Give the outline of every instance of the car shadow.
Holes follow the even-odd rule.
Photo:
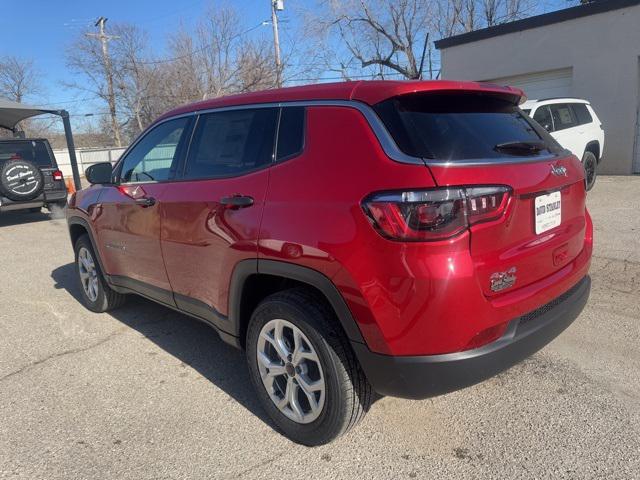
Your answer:
[[[0,227],[8,226],[12,226],[46,221],[60,218],[57,214],[55,215],[44,209],[42,211],[34,213],[26,211],[13,211],[0,213]]]
[[[143,335],[158,346],[182,362],[182,366],[191,367],[246,408],[250,412],[274,429],[274,425],[261,407],[254,393],[243,352],[223,342],[213,328],[197,320],[135,295],[131,295],[125,305],[107,314]],[[54,269],[50,275],[55,282],[54,288],[66,290],[72,297],[81,302],[80,285],[77,283],[74,264],[70,263]]]

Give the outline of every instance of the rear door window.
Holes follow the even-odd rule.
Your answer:
[[[541,106],[536,110],[534,114],[533,119],[538,123],[546,130],[550,132],[554,131],[552,116],[550,111],[547,106]]]
[[[199,179],[238,176],[269,165],[273,160],[275,135],[278,113],[278,108],[259,108],[234,110],[202,114],[199,119],[189,152],[183,175],[185,179]]]
[[[546,131],[522,113],[518,106],[500,96],[484,94],[466,93],[439,94],[429,93],[402,96],[379,103],[374,108],[401,150],[411,156],[456,162],[461,160],[510,158],[514,156],[535,156],[558,153],[562,150]],[[500,148],[510,144],[519,148]]]
[[[578,125],[582,125],[592,123],[593,120],[588,110],[586,105],[581,103],[575,103],[571,105]]]
[[[55,167],[53,157],[46,142],[42,140],[19,140],[21,141],[0,142],[0,163],[9,160],[26,160],[31,162],[40,167]]]
[[[558,131],[574,127],[578,125],[577,121],[575,117],[572,109],[569,104],[550,104],[549,107],[551,111],[553,119],[554,125],[554,130]]]

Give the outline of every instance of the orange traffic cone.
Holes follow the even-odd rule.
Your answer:
[[[66,187],[68,194],[72,194],[76,192],[76,190],[73,179],[71,178],[66,178],[65,181]]]

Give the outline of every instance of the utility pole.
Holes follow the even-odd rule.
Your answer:
[[[284,0],[271,0],[271,11],[272,21],[274,40],[275,56],[276,70],[276,85],[278,88],[282,87],[282,67],[280,49],[278,27],[278,22],[277,11],[281,11],[284,10]]]
[[[105,34],[105,25],[108,19],[104,17],[99,17],[94,25],[99,28],[99,33],[87,33],[87,37],[97,38],[100,40],[102,47],[103,64],[107,83],[108,104],[111,121],[117,147],[122,147],[122,142],[120,130],[117,119],[116,112],[116,103],[113,82],[113,74],[111,62],[108,50],[108,42],[113,39],[117,39],[118,37]]]

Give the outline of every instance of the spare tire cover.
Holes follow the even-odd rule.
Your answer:
[[[0,170],[0,192],[9,199],[16,201],[26,201],[31,200],[37,197],[42,193],[44,186],[44,180],[41,170],[33,163],[26,160],[11,160],[4,163]]]

